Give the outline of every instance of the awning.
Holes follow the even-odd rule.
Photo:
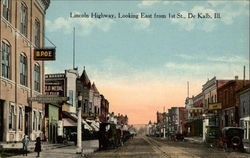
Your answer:
[[[86,121],[90,123],[90,125],[95,131],[99,131],[99,127],[100,125],[98,124],[100,123],[93,120],[90,120],[86,119]]]
[[[64,124],[65,127],[70,127],[77,126],[77,122],[78,118],[76,114],[72,114],[65,111],[62,112],[63,116],[63,120],[65,123],[64,122],[65,126]],[[89,126],[87,122],[82,118],[82,124],[84,125],[84,129],[86,129],[92,131],[93,131],[93,128]]]
[[[63,127],[73,127],[77,126],[77,122],[76,122],[69,118],[64,118],[62,119],[63,123]]]
[[[87,130],[93,131],[93,128],[90,126],[89,126],[87,122],[82,118],[82,124],[84,125],[84,129],[89,129]],[[74,114],[71,115],[77,119],[78,117]]]

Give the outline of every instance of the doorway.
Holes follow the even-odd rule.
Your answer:
[[[24,124],[25,128],[24,131],[26,136],[27,134],[29,137],[30,133],[30,129],[31,125],[30,127],[30,122],[31,108],[26,106],[25,109],[25,126]]]
[[[4,101],[2,100],[0,100],[0,141],[3,141],[4,125],[4,115],[3,117],[4,113]]]

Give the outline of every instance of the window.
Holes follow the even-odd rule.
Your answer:
[[[9,129],[14,130],[15,128],[15,106],[14,105],[10,105],[9,108]]]
[[[27,58],[23,53],[21,54],[20,55],[20,84],[26,86],[27,86]]]
[[[40,42],[40,22],[37,20],[35,20],[35,27],[34,32],[35,30],[34,35],[35,46],[39,48]]]
[[[73,91],[71,90],[69,90],[68,93],[69,100],[68,103],[73,106]]]
[[[242,114],[244,117],[246,112],[245,107],[245,101],[243,101],[243,107],[242,105],[243,109],[243,114]]]
[[[22,130],[23,124],[23,119],[22,115],[23,117],[22,112],[22,107],[19,107],[19,114],[18,118],[19,116],[18,129],[21,130]]]
[[[41,130],[42,118],[42,114],[43,113],[39,112],[38,125],[38,130]]]
[[[7,43],[3,42],[2,43],[2,76],[6,78],[10,78],[10,47]]]
[[[3,16],[6,20],[10,21],[10,8],[11,8],[10,4],[10,0],[3,0]]]
[[[226,89],[225,94],[225,105],[228,105],[229,101],[227,100],[229,100],[228,95],[228,91]]]
[[[36,111],[33,111],[33,130],[37,130],[37,120]]]
[[[20,22],[20,31],[23,35],[27,36],[27,17],[28,13],[27,15],[27,9],[26,4],[25,6],[22,2],[21,4],[20,17],[21,17]]]
[[[37,64],[35,64],[34,69],[34,89],[39,92],[40,92],[40,66]]]

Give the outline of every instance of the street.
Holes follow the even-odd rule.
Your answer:
[[[198,144],[187,142],[178,142],[168,141],[165,139],[157,138],[153,138],[142,136],[137,136],[124,144],[124,146],[111,150],[99,151],[87,157],[92,158],[131,158],[129,157],[136,158],[191,158],[245,158],[249,158],[250,154],[237,152],[226,152],[221,149],[216,149],[210,148],[202,144]]]
[[[96,141],[92,141],[84,142],[84,156],[81,157],[94,158],[153,158],[250,158],[250,154],[246,153],[234,152],[226,152],[222,150],[224,149],[219,149],[211,148],[203,144],[194,143],[188,142],[175,142],[160,138],[155,138],[143,136],[138,136],[125,142],[123,146],[115,149],[110,149],[101,151],[97,151],[93,153],[97,146]],[[81,156],[80,154],[76,154],[76,146],[66,146],[68,147],[57,148],[49,150],[45,150],[41,152],[40,157],[43,158],[51,158],[49,157],[58,158],[80,158]],[[27,158],[32,157],[36,157],[36,153],[34,152],[28,154]],[[13,156],[13,158],[27,157],[22,155]]]

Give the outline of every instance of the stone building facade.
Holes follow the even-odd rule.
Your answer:
[[[33,60],[33,52],[35,48],[43,48],[44,44],[44,36],[45,16],[46,10],[49,6],[51,0],[32,0],[34,1],[26,0],[1,0],[0,11],[1,15],[0,30],[0,51],[0,113],[2,114],[0,118],[0,142],[11,142],[20,141],[26,133],[32,141],[38,136],[42,136],[44,128],[42,122],[44,114],[44,105],[36,102],[29,102],[28,98],[43,94],[44,92],[44,62]]]

